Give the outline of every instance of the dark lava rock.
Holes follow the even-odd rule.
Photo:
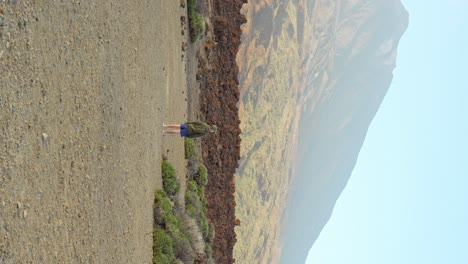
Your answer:
[[[240,156],[240,123],[237,105],[240,93],[238,86],[238,67],[236,63],[236,56],[239,46],[242,32],[240,26],[247,21],[240,11],[241,7],[248,0],[240,0],[228,1],[214,0],[211,21],[213,21],[213,31],[217,45],[213,46],[208,61],[200,60],[198,75],[200,79],[200,110],[205,117],[206,122],[218,125],[218,133],[202,138],[202,153],[204,161],[209,173],[209,182],[206,188],[205,193],[208,203],[208,210],[207,214],[209,221],[213,223],[216,232],[212,246],[213,250],[213,255],[217,263],[234,263],[233,254],[233,248],[236,242],[236,236],[234,229],[236,224],[235,207],[235,183],[234,176]]]

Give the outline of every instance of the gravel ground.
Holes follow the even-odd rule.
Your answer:
[[[179,137],[161,137],[162,122],[184,122],[187,110],[186,59],[182,50],[187,34],[182,34],[181,17],[185,11],[180,2],[172,0],[120,1],[36,0],[0,0],[0,263],[150,263],[152,259],[152,211],[154,191],[161,187],[160,161],[164,153],[179,171],[179,175],[184,175],[183,142]]]

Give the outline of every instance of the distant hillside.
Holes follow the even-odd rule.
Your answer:
[[[237,229],[238,241],[235,250],[235,257],[239,263],[303,263],[311,246],[315,241],[330,216],[336,201],[348,181],[369,126],[385,95],[393,77],[392,72],[395,66],[398,42],[407,27],[408,15],[399,0],[311,1],[303,0],[262,1],[249,1],[245,9],[248,21],[243,30],[243,41],[238,56],[241,95],[240,112],[242,131],[241,160],[237,185],[237,215],[243,224]]]

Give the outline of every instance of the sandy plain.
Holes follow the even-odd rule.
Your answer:
[[[160,162],[164,154],[179,170],[179,175],[184,175],[183,142],[179,137],[162,137],[162,122],[182,122],[186,120],[187,102],[186,57],[182,47],[187,40],[187,31],[180,23],[186,11],[179,1],[170,0],[122,1],[64,1],[0,0],[0,263],[152,263],[153,198],[155,190],[161,187]]]

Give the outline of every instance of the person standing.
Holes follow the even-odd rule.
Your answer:
[[[216,133],[218,127],[214,125],[208,125],[207,123],[198,121],[193,122],[189,122],[182,124],[167,124],[167,125],[163,123],[163,127],[168,128],[177,128],[175,129],[167,130],[163,131],[163,135],[169,134],[170,135],[180,135],[181,137],[196,138],[205,136],[210,133]]]

